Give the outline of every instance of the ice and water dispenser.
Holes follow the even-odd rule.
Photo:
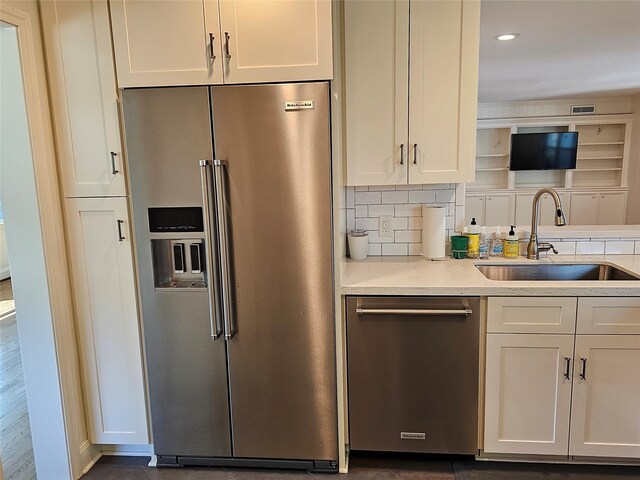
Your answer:
[[[151,249],[153,261],[154,285],[156,290],[171,289],[207,289],[207,272],[205,258],[205,248],[203,219],[201,207],[163,207],[163,208],[148,208],[149,229],[151,236]]]

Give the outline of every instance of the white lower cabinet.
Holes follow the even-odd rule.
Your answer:
[[[497,194],[472,194],[466,196],[466,206],[465,210],[466,214],[465,224],[469,225],[472,218],[476,218],[477,225],[484,225],[492,227],[497,226],[508,226],[514,223],[515,194],[506,193],[499,193]]]
[[[625,223],[627,196],[627,192],[623,191],[621,192],[575,192],[571,194],[571,202],[572,206],[570,218],[571,225],[621,225]]]
[[[126,197],[109,198],[71,198],[65,200],[73,283],[83,371],[83,378],[91,442],[99,444],[145,444],[149,442],[140,336],[138,320],[130,233]]]
[[[524,226],[531,225],[532,219],[533,200],[536,193],[520,193],[516,195],[515,218],[515,224],[519,226]],[[556,215],[555,203],[550,194],[543,194],[540,204],[539,215],[540,213],[539,225],[555,225],[555,213]],[[572,208],[571,198],[569,194],[565,193],[559,193],[562,204],[563,210],[568,221]]]
[[[632,458],[640,458],[640,335],[578,335],[576,339],[573,381],[573,397],[569,454],[575,456],[627,457]]]
[[[639,300],[633,297],[563,297],[526,297],[492,297],[488,299],[485,385],[484,450],[485,454],[542,455],[639,459],[640,455],[640,337],[637,333]],[[536,320],[551,316],[557,320]]]
[[[487,339],[484,452],[490,453],[535,454],[544,455],[567,455],[571,396],[571,380],[566,377],[568,363],[573,355],[573,335],[546,335],[488,334]]]

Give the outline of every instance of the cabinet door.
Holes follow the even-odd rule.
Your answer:
[[[515,225],[520,226],[530,226],[532,218],[532,205],[534,194],[516,194],[515,219]]]
[[[572,210],[571,208],[570,223],[572,225],[593,225],[597,224],[598,200],[598,195],[593,192],[582,192],[578,193],[572,193],[571,198]]]
[[[540,221],[539,225],[551,226],[555,226],[556,210],[555,202],[550,194],[543,194],[540,204]],[[569,196],[563,192],[559,194],[566,219],[569,221],[570,217],[570,203]]]
[[[577,456],[594,456],[639,458],[640,454],[640,367],[640,336],[622,336],[618,335],[600,336],[586,336],[578,335],[576,341],[570,445],[569,454]]]
[[[566,376],[573,353],[574,335],[531,335],[487,334],[484,451],[488,453],[567,455],[571,394],[571,380]]]
[[[106,198],[84,199],[66,199],[66,210],[73,280],[87,410],[91,442],[101,444],[148,444],[147,421],[141,350],[126,198]]]
[[[477,111],[478,52],[479,44],[480,2],[468,0],[432,1],[411,2],[410,28],[409,135],[410,144],[409,183],[432,183],[469,182],[474,181]]]
[[[485,198],[486,198],[484,194],[480,194],[476,195],[467,195],[465,198],[465,225],[470,225],[473,218],[475,218],[478,225],[485,225]]]
[[[345,78],[347,185],[390,185],[407,183],[408,141],[408,46],[409,2],[405,0],[391,1],[367,1],[360,0],[344,2],[345,41]]]
[[[64,1],[56,0],[41,3],[44,38],[47,50],[47,67],[51,84],[51,96],[56,138],[64,195],[68,197],[83,196],[126,196],[119,129],[116,81],[112,56],[108,6],[106,0]]]
[[[327,80],[333,77],[331,0],[220,0],[220,17],[224,56],[224,71],[225,83],[242,83],[311,80]],[[304,100],[296,97],[289,100]]]
[[[513,224],[514,214],[515,195],[511,194],[487,194],[485,204],[485,214],[483,224],[489,226],[502,226]]]
[[[578,303],[577,326],[577,334],[640,334],[640,298],[636,297],[585,297],[579,299]]]
[[[221,41],[217,0],[110,0],[110,6],[118,83],[120,87],[213,84],[223,84]]]
[[[612,192],[610,193],[602,193],[598,194],[597,216],[597,224],[602,225],[624,225],[626,216],[627,192]]]

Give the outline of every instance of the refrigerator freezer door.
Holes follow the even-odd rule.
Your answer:
[[[234,334],[228,341],[231,407],[234,457],[333,460],[337,458],[337,436],[332,263],[331,180],[328,83],[301,84],[212,87],[215,155],[226,164],[231,254],[230,269],[233,276]]]
[[[224,340],[212,340],[208,291],[201,289],[155,290],[150,239],[193,238],[196,242],[205,238],[204,232],[149,233],[148,207],[203,207],[199,160],[213,158],[208,87],[192,88],[135,89],[123,91],[123,104],[128,164],[132,196],[134,226],[150,398],[154,448],[157,455],[218,457],[231,456],[231,450],[226,359]]]

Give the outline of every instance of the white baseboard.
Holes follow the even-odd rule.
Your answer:
[[[102,454],[112,456],[153,456],[154,452],[153,445],[150,444],[146,445],[128,445],[123,444],[119,445],[101,445]]]
[[[80,466],[82,474],[83,475],[88,472],[99,459],[102,455],[100,449],[95,447],[88,439],[81,445],[80,452]]]
[[[1,269],[0,270],[0,280],[3,280],[7,278],[10,278],[11,274],[10,273],[10,269],[8,266],[7,268]]]

